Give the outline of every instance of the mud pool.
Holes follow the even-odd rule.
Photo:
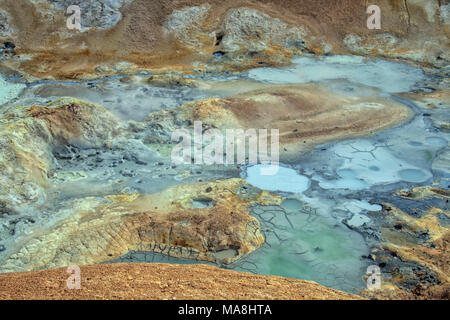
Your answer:
[[[273,68],[261,68],[252,70],[247,74],[251,78],[260,81],[271,83],[286,84],[316,82],[328,80],[345,79],[355,83],[361,84],[381,89],[382,91],[391,93],[398,92],[407,92],[414,88],[415,84],[426,77],[420,69],[408,65],[381,60],[371,60],[363,57],[355,56],[326,56],[321,58],[299,57],[293,60],[293,66],[275,69]]]
[[[120,150],[87,150],[71,146],[55,151],[56,174],[53,178],[52,195],[45,205],[49,212],[58,206],[58,201],[62,199],[122,193],[154,193],[172,185],[197,181],[211,181],[241,176],[256,187],[283,195],[287,199],[278,206],[253,205],[250,212],[260,221],[265,240],[263,247],[235,263],[221,267],[267,275],[275,275],[312,280],[326,286],[352,292],[364,287],[363,276],[371,262],[364,258],[369,252],[369,247],[362,235],[352,228],[372,224],[366,212],[376,212],[382,209],[377,199],[393,198],[392,192],[401,188],[423,185],[437,181],[442,185],[448,185],[450,174],[446,161],[438,161],[441,154],[448,151],[449,133],[434,128],[428,116],[424,116],[410,100],[395,97],[415,110],[416,116],[412,121],[399,127],[387,130],[367,138],[347,140],[320,146],[291,163],[282,163],[277,174],[273,176],[260,176],[259,166],[173,166],[168,158],[148,148],[139,136],[121,143]],[[420,85],[427,77],[421,70],[404,64],[347,56],[317,58],[297,57],[292,66],[283,68],[261,68],[236,76],[219,76],[206,79],[199,76],[198,81],[214,83],[210,86],[161,88],[140,82],[131,82],[116,78],[93,82],[45,82],[28,84],[14,83],[0,79],[0,105],[26,105],[42,103],[64,96],[75,97],[102,105],[124,120],[142,121],[151,111],[174,107],[186,102],[211,97],[225,97],[245,90],[282,83],[321,83],[340,92],[364,94],[361,85],[369,92],[386,96],[420,89]],[[150,252],[131,252],[117,261],[134,262],[200,263],[195,261],[177,259]],[[0,244],[7,244],[27,232],[27,224],[22,222],[22,227],[9,238],[2,237]],[[196,203],[194,207],[201,207],[208,204]],[[443,110],[443,116],[449,117],[448,111]]]

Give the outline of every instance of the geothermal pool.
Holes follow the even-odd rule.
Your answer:
[[[396,96],[397,101],[404,103],[413,109],[417,115],[410,122],[366,138],[345,140],[320,146],[291,163],[281,163],[277,174],[270,176],[260,176],[260,166],[244,166],[240,170],[201,166],[186,168],[200,173],[191,180],[182,179],[178,168],[172,168],[168,159],[154,153],[138,139],[124,142],[130,161],[117,161],[118,155],[106,150],[100,155],[102,166],[92,165],[87,161],[78,161],[64,155],[94,152],[87,150],[60,150],[60,176],[56,178],[59,197],[95,196],[114,193],[153,193],[172,185],[192,181],[210,181],[242,176],[253,186],[285,196],[286,200],[278,206],[252,206],[251,213],[260,221],[265,240],[264,246],[231,265],[221,267],[261,274],[282,276],[312,280],[329,287],[354,292],[366,286],[362,278],[371,262],[363,258],[370,250],[362,235],[351,229],[371,222],[366,213],[381,211],[381,206],[374,201],[381,196],[388,199],[395,190],[424,184],[450,177],[447,167],[435,164],[435,160],[448,148],[449,134],[433,127],[428,119],[410,101]],[[375,94],[387,96],[419,89],[418,83],[427,77],[422,70],[403,64],[352,56],[332,56],[319,58],[300,57],[293,60],[293,65],[282,68],[259,68],[236,76],[196,77],[201,81],[215,85],[192,88],[159,88],[137,81],[131,82],[116,78],[93,82],[40,82],[26,85],[0,79],[0,105],[27,105],[46,102],[64,96],[70,96],[101,104],[122,119],[140,121],[153,111],[177,106],[183,103],[209,97],[225,97],[243,91],[270,85],[314,82],[323,84],[337,92],[353,95]],[[183,260],[146,252],[131,252],[117,261],[136,262],[205,263],[196,261]],[[88,179],[80,179],[90,168],[94,167]]]
[[[270,190],[291,197],[287,203],[276,209],[254,208],[253,212],[262,224],[267,242],[258,250],[235,264],[237,270],[314,280],[324,285],[350,292],[364,286],[359,275],[363,275],[369,263],[360,258],[368,253],[368,248],[360,235],[348,228],[359,227],[371,221],[366,212],[380,212],[381,206],[373,201],[380,198],[389,199],[394,191],[404,188],[419,185],[450,176],[448,171],[432,170],[432,160],[442,151],[448,149],[449,134],[443,134],[438,138],[435,132],[427,132],[421,119],[417,118],[409,124],[382,132],[370,138],[349,140],[322,146],[295,163],[282,165],[277,174],[268,178],[260,174],[260,165],[247,167],[242,175],[250,183],[258,188]],[[289,223],[283,222],[285,216],[289,219]]]

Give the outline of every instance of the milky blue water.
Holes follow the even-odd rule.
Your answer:
[[[274,175],[264,175],[261,169],[268,166],[264,165],[255,165],[247,168],[247,176],[246,180],[251,184],[259,188],[264,190],[289,192],[296,193],[301,193],[308,189],[309,185],[309,180],[306,176],[301,175],[292,169],[280,166]]]
[[[292,84],[299,83],[318,82],[327,80],[344,79],[356,83],[378,88],[385,92],[393,93],[396,92],[407,92],[414,88],[415,84],[419,81],[425,79],[424,71],[406,64],[396,63],[384,60],[370,60],[366,58],[357,56],[327,56],[318,58],[298,57],[292,61],[293,65],[282,68],[262,68],[254,69],[248,72],[249,77],[258,81],[280,84]]]

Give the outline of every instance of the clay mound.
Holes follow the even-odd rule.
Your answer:
[[[279,128],[281,143],[287,145],[291,144],[313,142],[314,144],[350,137],[381,130],[398,124],[408,119],[412,113],[406,108],[396,102],[381,98],[369,97],[361,98],[340,96],[323,87],[314,85],[293,85],[276,87],[269,90],[258,90],[251,93],[242,94],[228,100],[225,109],[230,110],[244,128]]]
[[[281,147],[281,158],[285,161],[298,156],[300,152],[308,151],[317,145],[348,138],[363,137],[400,124],[410,119],[413,113],[410,109],[403,105],[387,98],[373,96],[359,97],[345,96],[335,93],[321,85],[311,84],[282,85],[247,92],[225,99],[212,98],[191,102],[174,109],[160,111],[150,114],[146,120],[150,125],[162,127],[163,133],[171,132],[187,123],[191,124],[187,129],[192,129],[194,121],[201,121],[205,127],[223,129],[244,129],[261,128],[272,129],[278,129]],[[165,135],[161,133],[151,138],[155,140]]]
[[[256,189],[246,192],[251,188],[241,179],[230,179],[169,187],[161,192],[147,195],[132,194],[112,195],[97,199],[92,197],[78,199],[70,203],[70,213],[60,212],[64,216],[60,222],[42,230],[38,230],[33,234],[16,243],[11,250],[0,263],[0,272],[29,271],[73,265],[87,265],[117,259],[130,251],[138,251],[155,252],[179,258],[202,260],[226,264],[230,263],[253,251],[263,243],[264,239],[260,231],[260,226],[256,218],[250,216],[248,207],[254,202],[261,203],[279,203],[280,198]],[[200,209],[193,208],[192,200],[211,202],[212,206]]]
[[[259,300],[264,299],[291,300],[347,300],[362,299],[361,297],[320,286],[316,282],[270,276],[263,276],[220,269],[215,267],[203,265],[134,264],[105,264],[81,267],[81,288],[77,290],[68,290],[66,283],[69,275],[64,268],[42,271],[0,274],[0,299],[62,299],[66,300],[79,299],[94,299],[98,300],[119,299],[147,299],[151,300],[172,299],[182,299]]]
[[[2,172],[0,179],[1,184],[10,187],[0,189],[0,211],[11,212],[18,211],[25,201],[36,203],[41,199],[45,198],[45,187],[49,184],[48,176],[51,166],[51,153],[53,149],[73,143],[88,146],[100,146],[122,132],[120,120],[101,106],[84,102],[76,99],[64,98],[55,101],[44,106],[17,107],[3,108],[0,123],[0,144],[2,151],[0,155],[0,165]]]

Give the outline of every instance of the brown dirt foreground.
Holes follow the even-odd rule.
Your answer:
[[[106,300],[111,299],[145,299],[154,300],[175,299],[210,300],[208,299],[241,300],[338,300],[363,299],[360,297],[321,286],[314,282],[301,280],[270,276],[263,276],[226,270],[206,265],[137,264],[120,264],[85,265],[81,267],[81,290],[68,290],[66,283],[69,276],[65,268],[29,272],[0,274],[0,300],[13,299],[25,300],[44,299],[61,299],[65,300],[80,299]]]

